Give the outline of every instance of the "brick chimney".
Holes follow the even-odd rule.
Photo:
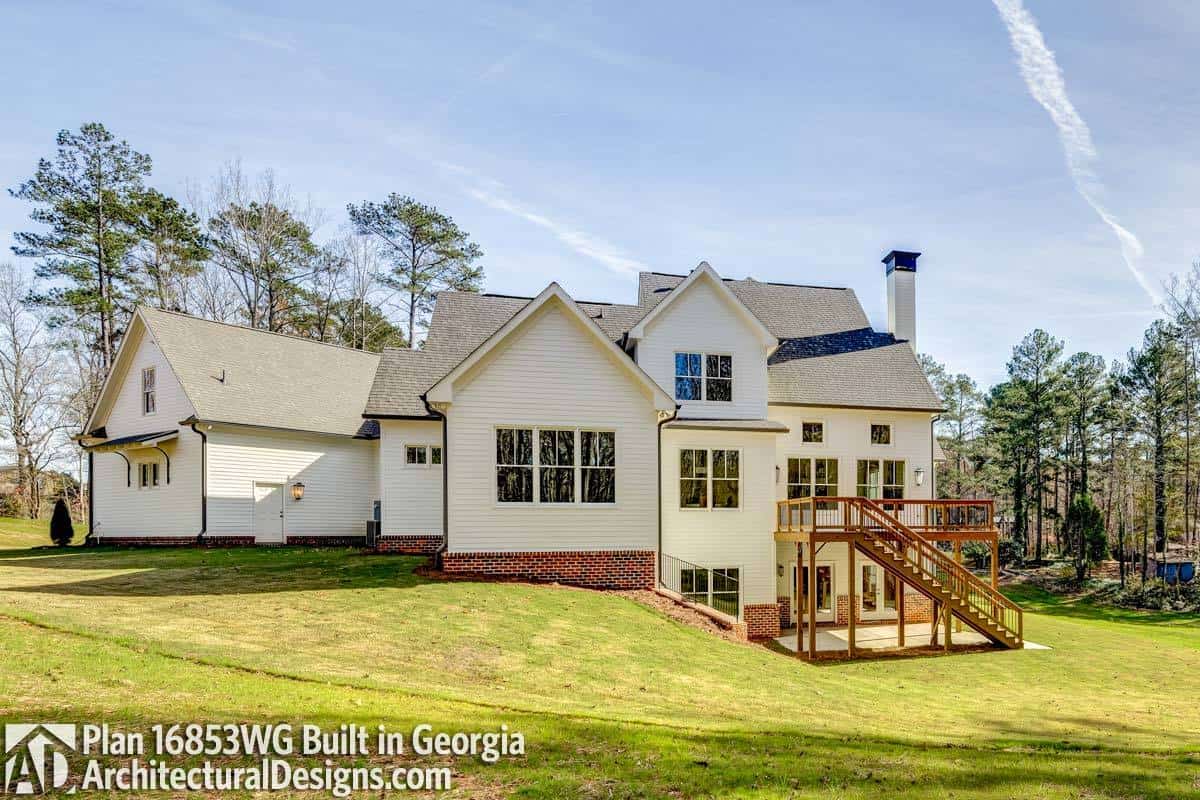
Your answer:
[[[920,252],[914,252],[893,250],[882,259],[886,272],[888,315],[888,331],[898,339],[906,340],[916,353],[916,320],[915,315],[916,265]]]

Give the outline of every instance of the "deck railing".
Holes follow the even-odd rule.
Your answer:
[[[893,518],[909,529],[925,535],[941,532],[996,531],[993,500],[939,500],[877,499],[872,501]],[[856,502],[867,498],[849,497],[833,497],[823,498],[805,497],[777,502],[777,530],[789,532],[812,532],[854,529],[861,525],[861,515]]]

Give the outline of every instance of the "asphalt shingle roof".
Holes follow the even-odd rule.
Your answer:
[[[199,420],[347,435],[372,435],[361,414],[380,361],[380,355],[317,342],[313,340],[200,319],[182,314],[142,308],[143,317],[193,406]]]

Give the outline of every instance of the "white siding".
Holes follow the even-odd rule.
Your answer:
[[[208,529],[211,536],[252,534],[253,490],[255,482],[285,483],[284,532],[286,536],[364,536],[377,494],[377,442],[337,436],[214,426],[209,435]],[[292,500],[289,485],[298,481],[306,485],[302,501]]]
[[[126,374],[117,377],[119,388],[108,418],[97,422],[105,427],[109,438],[178,429],[178,439],[162,445],[170,459],[171,483],[166,483],[166,458],[157,450],[144,448],[125,452],[132,464],[129,475],[133,485],[127,485],[126,461],[117,453],[95,453],[94,531],[98,537],[193,537],[199,534],[201,526],[200,476],[201,450],[200,437],[178,422],[193,415],[192,408],[158,346],[148,334],[140,335],[136,326],[126,346],[135,348]],[[143,415],[141,391],[142,368],[154,367],[156,371],[156,413]],[[138,487],[138,463],[152,461],[160,464],[160,486],[143,490]]]
[[[441,465],[412,466],[406,465],[405,450],[406,445],[422,445],[442,447],[442,427],[440,422],[381,420],[379,450],[380,468],[380,489],[382,504],[382,534],[388,535],[440,536],[442,532],[442,479],[443,469]]]
[[[501,551],[655,549],[657,527],[656,413],[647,392],[616,359],[626,357],[604,351],[580,324],[555,303],[548,303],[455,386],[454,401],[448,412],[450,501],[449,518],[449,549],[456,552]],[[495,426],[564,426],[611,430],[616,432],[616,506],[555,506],[500,504],[496,502]]]
[[[738,567],[740,571],[744,604],[772,603],[776,601],[774,528],[775,500],[773,489],[775,454],[775,434],[665,429],[663,433],[662,455],[663,553],[702,566],[715,568]],[[741,494],[739,509],[680,509],[679,504],[680,450],[685,448],[735,449],[740,451]]]
[[[645,337],[637,345],[636,357],[639,364],[671,397],[675,396],[675,354],[679,352],[731,355],[733,372],[733,402],[690,401],[683,403],[679,413],[680,417],[763,419],[767,411],[767,385],[766,352],[753,327],[705,278],[696,282],[649,324]]]
[[[915,286],[916,272],[896,269],[888,273],[886,279],[886,287],[888,302],[888,330],[898,338],[908,340],[912,348],[916,352]]]

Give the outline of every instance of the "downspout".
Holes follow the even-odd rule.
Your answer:
[[[937,499],[937,492],[936,487],[937,479],[935,453],[936,451],[936,432],[935,428],[936,422],[940,420],[940,414],[935,414],[931,420],[930,468],[931,482],[930,499]]]
[[[202,441],[201,462],[201,529],[196,538],[196,544],[202,544],[207,531],[207,435],[197,427],[199,421],[191,421],[190,426],[191,430],[199,435]]]
[[[677,404],[670,416],[659,420],[657,424],[657,513],[656,588],[661,582],[661,563],[663,527],[662,480],[662,430],[664,424],[676,418],[680,406]]]
[[[85,544],[96,545],[94,518],[94,489],[95,485],[94,474],[94,453],[89,448],[88,455],[88,534]]]
[[[449,459],[448,436],[448,419],[446,415],[432,408],[423,393],[421,399],[428,412],[435,417],[441,419],[443,424],[442,443],[442,499],[443,511],[442,515],[443,537],[442,543],[433,556],[435,564],[440,567],[443,555],[448,549],[448,463]]]

